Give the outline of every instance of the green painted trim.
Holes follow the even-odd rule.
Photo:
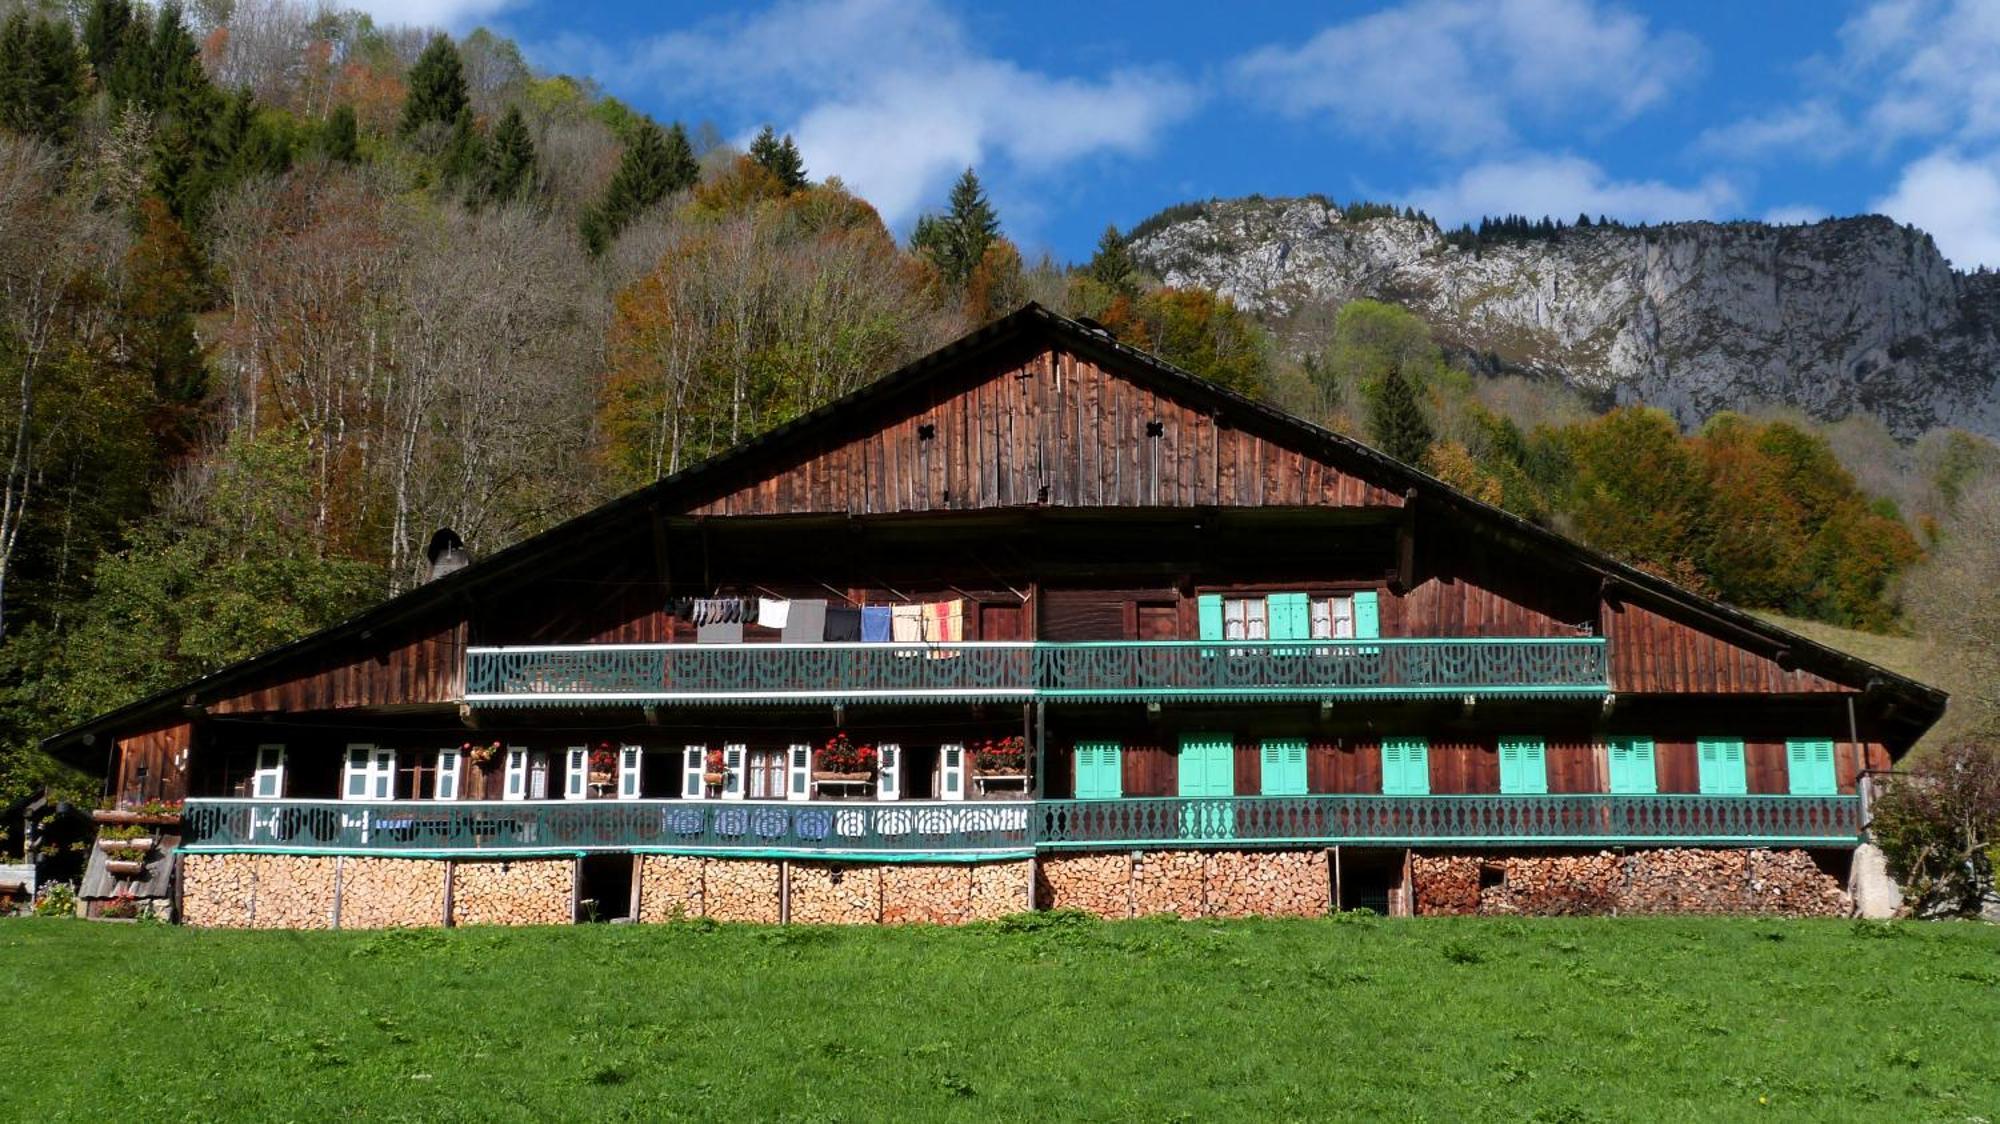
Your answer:
[[[1224,639],[1069,642],[1038,641],[1037,648],[1062,650],[1116,648],[1152,649],[1157,648],[1206,648],[1221,647],[1257,650],[1300,647],[1303,639],[1306,647],[1439,647],[1447,645],[1505,645],[1522,646],[1603,647],[1608,639],[1600,637],[1561,637],[1539,638],[1507,637],[1444,637],[1440,638],[1376,637],[1309,638],[1295,639],[1235,640]]]
[[[1239,836],[1219,839],[1192,839],[1170,838],[1046,842],[1036,845],[1043,851],[1224,848],[1255,851],[1270,847],[1318,847],[1331,846],[1428,848],[1477,846],[1522,849],[1631,846],[1686,847],[1698,846],[1840,848],[1859,846],[1859,837],[1706,836],[1576,836],[1508,837],[1465,836],[1261,837]]]
[[[538,849],[502,850],[415,850],[405,851],[328,847],[234,846],[196,846],[177,847],[176,853],[191,855],[283,855],[328,857],[403,858],[429,861],[576,858],[591,854],[677,855],[691,857],[810,859],[895,863],[934,862],[966,864],[1032,858],[1035,851],[1024,849],[905,852],[888,851],[717,848],[711,849],[646,846],[612,846],[554,850]]]

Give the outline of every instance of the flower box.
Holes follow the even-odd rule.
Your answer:
[[[146,865],[145,861],[113,860],[107,860],[105,865],[108,872],[119,878],[136,878],[144,876]]]
[[[92,812],[94,821],[100,824],[131,825],[157,825],[162,826],[179,825],[183,818],[179,812],[146,812],[100,809]]]
[[[99,838],[97,844],[100,849],[109,852],[130,848],[141,851],[151,851],[156,844],[156,840],[149,836],[138,836],[129,838]]]
[[[831,782],[866,783],[874,781],[876,775],[871,772],[856,772],[816,771],[812,774],[814,781]]]

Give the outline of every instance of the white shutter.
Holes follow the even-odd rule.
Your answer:
[[[379,801],[388,801],[394,798],[394,785],[396,770],[396,751],[377,747],[374,751],[373,772],[371,780],[374,792],[372,799]]]
[[[941,798],[948,801],[960,801],[965,799],[964,768],[964,747],[956,744],[948,744],[941,747],[940,753],[941,777]]]
[[[743,800],[745,795],[745,774],[747,746],[740,744],[724,745],[723,753],[725,776],[722,792],[722,800]]]
[[[682,797],[692,800],[701,800],[705,798],[705,784],[703,778],[705,766],[706,745],[689,745],[684,748],[684,779]]]
[[[251,794],[253,799],[274,800],[282,797],[284,790],[285,746],[277,744],[258,745]]]
[[[438,752],[435,794],[436,799],[442,801],[451,801],[459,798],[463,761],[463,756],[458,749],[442,749]]]
[[[877,799],[885,801],[900,799],[900,748],[897,744],[886,743],[878,745],[879,777]]]
[[[587,782],[588,748],[579,746],[568,748],[566,756],[564,799],[571,801],[584,800],[588,797]]]
[[[620,746],[619,761],[618,800],[635,800],[639,798],[642,760],[642,747],[635,745]]]
[[[347,755],[343,770],[342,790],[343,800],[368,800],[370,795],[369,764],[372,747],[364,744],[354,744],[347,747]]]
[[[788,774],[786,799],[798,801],[809,800],[811,793],[810,765],[813,748],[809,745],[799,744],[790,747],[788,751]]]
[[[527,763],[527,753],[525,749],[510,746],[506,751],[506,765],[504,799],[510,801],[520,801],[526,799]]]

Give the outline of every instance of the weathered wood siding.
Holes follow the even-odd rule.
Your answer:
[[[926,399],[888,403],[880,417],[790,459],[777,471],[726,483],[691,512],[706,515],[762,515],[805,512],[891,513],[1039,504],[1072,507],[1165,506],[1285,506],[1400,507],[1402,496],[1263,436],[1218,424],[1211,415],[1062,351],[1043,351],[938,383]]]
[[[1783,694],[1851,691],[1847,687],[1806,671],[1784,669],[1774,660],[1748,650],[1728,640],[1632,603],[1611,603],[1603,613],[1610,652],[1613,689],[1621,693]]]
[[[193,727],[189,721],[176,721],[120,737],[116,741],[113,796],[121,802],[172,801],[184,799],[189,794],[188,774],[193,738]]]
[[[209,712],[219,715],[266,712],[304,712],[454,701],[463,695],[464,647],[459,620],[452,618],[407,627],[346,648],[343,652],[300,666],[272,672],[250,686],[207,700]]]

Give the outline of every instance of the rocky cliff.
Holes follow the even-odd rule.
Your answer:
[[[1295,345],[1308,346],[1314,314],[1360,296],[1402,303],[1426,317],[1446,346],[1502,367],[1556,376],[1603,400],[1657,404],[1691,425],[1718,410],[1777,402],[1828,420],[1864,411],[1903,436],[1946,424],[2000,436],[2000,275],[1955,273],[1924,233],[1873,215],[1784,228],[1757,223],[1685,223],[1638,229],[1599,226],[1566,228],[1552,240],[1489,244],[1476,251],[1449,245],[1429,222],[1406,218],[1349,219],[1319,199],[1216,201],[1140,231],[1130,248],[1136,260],[1167,282],[1216,288],[1274,324]]]

